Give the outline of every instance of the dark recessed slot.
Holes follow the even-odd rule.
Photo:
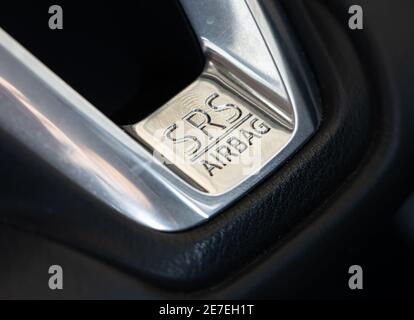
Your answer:
[[[105,114],[119,124],[130,124],[142,119],[158,108],[194,80],[202,72],[203,60],[199,46],[177,1],[118,1],[110,3],[63,1],[59,2],[63,9],[64,30],[50,30],[48,26],[49,15],[48,8],[52,4],[48,1],[15,1],[3,3],[0,13],[0,26],[10,34],[70,85]]]

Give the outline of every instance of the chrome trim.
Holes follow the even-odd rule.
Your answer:
[[[0,128],[16,138],[25,146],[84,189],[131,220],[160,231],[177,231],[187,229],[207,220],[233,202],[278,167],[300,147],[317,129],[319,119],[308,77],[298,76],[297,69],[302,70],[302,64],[280,46],[279,33],[273,38],[274,31],[268,23],[259,5],[254,1],[228,0],[180,0],[199,37],[207,57],[211,57],[223,67],[219,69],[228,77],[236,79],[243,88],[260,97],[270,107],[277,105],[281,108],[273,108],[276,115],[294,128],[292,137],[288,145],[257,174],[252,176],[237,187],[221,195],[212,196],[195,189],[153,158],[147,150],[102,114],[2,30],[0,28]],[[254,44],[247,45],[252,35]]]
[[[200,43],[207,58],[222,64],[228,78],[236,78],[238,82],[247,84],[263,95],[267,93],[271,101],[270,105],[278,105],[275,111],[288,121],[293,122],[293,109],[289,101],[288,95],[274,59],[268,48],[268,42],[264,40],[262,31],[257,22],[261,15],[256,6],[258,1],[230,0],[180,0],[187,15],[200,40]],[[252,8],[256,10],[256,14],[252,15]]]
[[[293,134],[293,126],[273,112],[279,108],[273,105],[271,110],[261,101],[260,97],[247,90],[242,90],[240,83],[235,83],[222,75],[210,59],[205,70],[198,79],[153,113],[141,121],[131,126],[126,126],[126,130],[139,141],[148,147],[155,157],[162,161],[195,188],[211,196],[223,195],[243,184],[255,175],[288,144]]]

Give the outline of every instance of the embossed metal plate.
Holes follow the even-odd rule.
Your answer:
[[[245,179],[259,172],[262,166],[280,151],[289,141],[292,131],[268,115],[264,110],[264,106],[259,107],[253,104],[248,98],[233,90],[218,78],[204,74],[199,79],[146,119],[131,127],[129,131],[153,152],[156,157],[162,161],[179,175],[192,185],[202,191],[212,195],[222,194],[237,186]]]
[[[0,129],[98,200],[132,221],[156,230],[172,232],[185,230],[199,225],[225,209],[274,172],[304,144],[316,131],[320,122],[318,107],[319,102],[311,76],[293,38],[284,14],[277,9],[272,13],[278,18],[270,20],[257,0],[180,0],[206,58],[205,70],[194,83],[149,117],[138,124],[126,123],[129,135],[101,113],[16,42],[0,28]]]

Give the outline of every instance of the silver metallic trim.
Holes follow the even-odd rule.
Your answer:
[[[275,114],[293,127],[293,135],[288,145],[257,174],[252,176],[237,187],[221,195],[212,196],[197,190],[153,158],[145,148],[135,141],[42,64],[0,28],[0,128],[14,137],[25,146],[84,189],[131,220],[157,230],[166,231],[179,231],[195,226],[216,214],[244,194],[264,177],[277,168],[303,144],[314,132],[318,125],[318,116],[307,77],[298,77],[297,71],[293,72],[293,62],[296,71],[302,66],[298,61],[294,61],[289,52],[282,51],[279,37],[268,23],[259,5],[254,1],[228,0],[182,0],[183,5],[200,39],[206,54],[222,65],[220,69],[226,77],[238,79],[238,83],[271,107],[276,105],[281,108],[273,108]]]
[[[293,135],[293,126],[276,116],[273,111],[278,108],[274,105],[271,110],[256,96],[252,96],[250,92],[241,90],[239,83],[234,83],[222,76],[212,61],[208,61],[206,69],[199,78],[163,106],[141,121],[126,128],[131,135],[148,147],[154,155],[197,189],[211,196],[223,195],[236,188],[256,174],[287,145]]]

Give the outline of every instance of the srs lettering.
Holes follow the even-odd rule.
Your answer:
[[[244,128],[236,130],[230,137],[226,139],[210,152],[208,156],[208,160],[203,160],[202,163],[204,167],[208,172],[212,178],[215,170],[221,170],[229,164],[236,158],[241,156],[245,152],[247,151],[249,147],[253,145],[255,139],[261,139],[261,137],[270,131],[270,127],[256,117],[249,123],[249,129]]]
[[[217,93],[213,93],[206,99],[205,106],[194,109],[182,118],[186,126],[198,132],[191,131],[192,133],[179,136],[176,132],[179,126],[176,122],[168,128],[164,134],[166,138],[175,144],[186,143],[192,147],[188,149],[186,156],[192,163],[200,158],[207,153],[207,159],[200,161],[211,177],[214,176],[216,170],[221,170],[243,154],[257,141],[261,139],[263,135],[267,134],[271,129],[268,125],[259,118],[246,110],[233,103],[219,104],[215,104],[214,101],[221,96]],[[224,112],[227,116],[213,117]]]
[[[161,315],[186,315],[187,318],[191,317],[194,307],[188,307],[174,306],[170,306],[168,303],[165,307],[161,307],[159,313]]]

